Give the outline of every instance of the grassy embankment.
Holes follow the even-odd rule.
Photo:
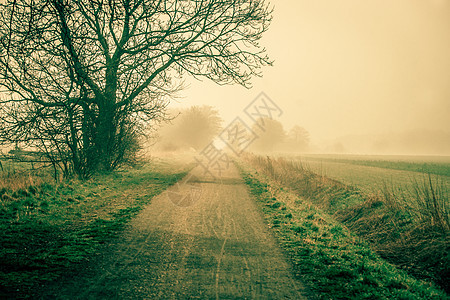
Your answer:
[[[40,285],[58,278],[72,269],[85,263],[100,249],[101,245],[107,243],[116,237],[130,219],[137,214],[144,205],[150,202],[151,198],[179,180],[187,173],[188,167],[181,168],[161,162],[151,162],[139,167],[115,172],[111,174],[98,176],[86,181],[72,180],[55,183],[44,173],[19,172],[10,167],[0,174],[0,242],[2,246],[0,250],[0,298],[27,298],[33,296],[33,291]]]
[[[280,159],[275,160],[256,156],[247,156],[245,160],[248,167],[243,170],[244,178],[261,205],[266,216],[285,248],[290,254],[299,275],[323,298],[362,298],[441,299],[448,296],[430,283],[422,280],[415,279],[402,270],[395,268],[380,257],[377,252],[390,261],[423,278],[431,278],[445,287],[445,278],[448,267],[448,242],[442,228],[436,222],[428,223],[430,216],[423,213],[421,221],[410,212],[395,206],[394,199],[371,198],[357,190],[325,177],[317,175],[304,168],[301,164]],[[426,266],[433,268],[426,270]]]

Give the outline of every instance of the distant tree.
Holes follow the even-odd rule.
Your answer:
[[[302,127],[296,125],[290,129],[287,135],[286,142],[286,150],[293,151],[303,151],[307,149],[309,145],[310,140],[310,136],[308,131]]]
[[[348,152],[347,151],[347,150],[342,142],[338,141],[337,141],[328,149],[327,150],[332,152],[333,153],[337,153],[339,154]]]
[[[279,121],[269,118],[265,117],[263,118],[259,118],[255,123],[252,128],[258,137],[250,146],[250,150],[261,152],[271,152],[277,149],[286,138],[286,134],[283,128],[283,125]]]
[[[176,150],[182,148],[192,148],[198,151],[200,150],[213,140],[218,134],[221,128],[222,120],[217,110],[210,106],[192,106],[192,107],[174,112],[173,114],[178,115],[170,123],[163,125],[159,132],[160,140],[159,145],[162,149],[169,150]]]
[[[272,64],[259,43],[261,36],[268,28],[271,18],[271,11],[263,0],[193,0],[189,1],[173,0],[5,0],[0,2],[0,90],[8,98],[0,100],[0,143],[17,143],[40,149],[52,161],[67,173],[72,170],[82,176],[87,176],[97,170],[113,170],[136,151],[139,145],[139,138],[150,121],[164,117],[168,97],[180,88],[176,81],[185,74],[207,78],[219,84],[237,83],[248,87],[253,75],[260,75],[260,68]]]

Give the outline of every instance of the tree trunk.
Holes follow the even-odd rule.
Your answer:
[[[98,165],[97,164],[96,169],[107,171],[112,171],[112,163],[114,160],[116,144],[116,133],[115,110],[114,105],[109,101],[105,101],[105,103],[99,107],[99,111],[96,136],[95,141],[95,146]]]
[[[106,81],[104,97],[99,103],[99,108],[98,123],[96,145],[98,152],[99,164],[100,162],[99,169],[107,171],[112,171],[114,168],[115,157],[117,153],[117,122],[116,113],[117,115],[116,106],[117,78],[117,71],[116,73],[117,66],[111,64],[108,68],[106,74]]]

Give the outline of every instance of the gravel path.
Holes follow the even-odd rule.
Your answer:
[[[304,289],[301,283],[293,277],[290,266],[268,229],[250,196],[234,165],[230,167],[219,179],[213,180],[202,174],[201,170],[195,169],[190,173],[188,182],[181,182],[155,198],[131,223],[121,238],[105,249],[105,253],[92,269],[88,269],[73,280],[48,291],[48,297],[63,299],[248,299],[304,299]]]

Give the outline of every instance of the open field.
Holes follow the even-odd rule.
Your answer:
[[[434,182],[444,185],[450,191],[450,157],[398,156],[367,156],[345,155],[304,155],[306,156],[286,157],[303,163],[308,168],[315,173],[335,179],[349,185],[358,187],[366,192],[370,192],[377,193],[383,189],[385,185],[398,187],[404,189],[412,189],[415,182],[422,182],[428,179],[428,174],[430,174]]]
[[[379,162],[381,161],[394,162],[425,163],[435,163],[439,164],[446,163],[450,163],[450,156],[428,155],[381,155],[359,154],[305,154],[301,157],[307,157],[312,159],[325,160],[335,160],[358,161],[362,162],[366,161]]]
[[[360,156],[353,159],[334,158],[336,159],[328,158],[315,158],[320,161],[339,162],[351,164],[397,170],[399,170],[426,173],[444,176],[450,176],[450,158],[446,157],[402,157],[378,156],[371,160],[367,160],[367,156]],[[314,157],[307,157],[310,159],[314,159]]]

